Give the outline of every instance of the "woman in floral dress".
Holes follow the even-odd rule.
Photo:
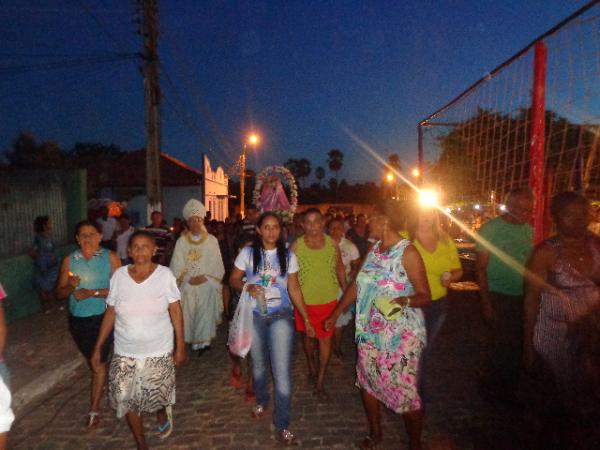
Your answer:
[[[375,449],[382,440],[380,417],[380,403],[403,416],[409,437],[410,449],[420,449],[423,419],[422,405],[417,386],[419,362],[426,340],[425,324],[421,308],[430,304],[431,296],[422,259],[410,242],[398,235],[403,226],[401,206],[395,201],[381,206],[370,221],[370,232],[378,241],[368,254],[355,282],[348,288],[340,302],[326,323],[326,327],[332,327],[341,313],[356,299],[356,338],[358,354],[357,368],[357,385],[360,389],[370,429],[369,435],[361,443],[362,449]]]

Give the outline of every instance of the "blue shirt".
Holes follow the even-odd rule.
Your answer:
[[[103,248],[101,248],[87,261],[80,250],[75,251],[69,255],[69,271],[80,277],[80,283],[77,289],[87,289],[96,290],[109,288],[111,273],[110,252]],[[79,301],[77,301],[72,293],[69,297],[69,310],[71,314],[76,317],[87,317],[104,314],[106,308],[105,299],[100,297],[92,297]]]

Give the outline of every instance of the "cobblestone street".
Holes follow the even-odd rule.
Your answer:
[[[482,331],[478,313],[478,301],[456,294],[448,318],[429,361],[428,370],[429,387],[424,438],[427,449],[512,449],[526,447],[518,440],[524,426],[520,416],[505,410],[495,409],[481,402],[477,394],[475,379],[479,362]],[[225,347],[225,328],[223,325],[211,351],[201,356],[191,355],[188,364],[179,371],[177,381],[177,403],[174,408],[174,433],[163,442],[154,437],[156,425],[153,417],[146,417],[146,430],[151,448],[164,449],[256,449],[279,448],[270,433],[268,416],[258,422],[250,417],[250,405],[244,401],[243,389],[237,390],[228,385],[230,363]],[[89,379],[87,369],[80,365],[69,379],[64,379],[48,394],[22,408],[10,434],[10,449],[132,449],[134,445],[125,420],[117,420],[113,411],[104,405],[101,427],[88,433],[83,426],[88,407]],[[291,429],[298,435],[301,447],[321,449],[354,449],[366,433],[366,422],[358,392],[354,385],[352,337],[348,332],[345,337],[346,361],[333,362],[329,373],[327,386],[331,399],[326,403],[319,402],[306,382],[306,366],[300,344],[300,339],[296,339],[293,411]],[[406,448],[405,430],[401,417],[386,411],[384,418],[384,449]],[[54,325],[66,327],[66,320]]]

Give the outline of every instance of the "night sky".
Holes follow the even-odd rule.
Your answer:
[[[162,103],[162,150],[198,168],[203,151],[228,171],[239,154],[245,133],[254,128],[264,138],[256,153],[248,156],[248,167],[258,169],[267,164],[281,164],[290,157],[310,159],[313,168],[326,165],[326,152],[339,147],[346,156],[340,176],[352,181],[381,179],[382,170],[343,130],[345,126],[384,156],[397,151],[407,167],[416,160],[416,124],[536,37],[586,3],[587,0],[374,1],[239,1],[161,0],[160,5],[160,44]],[[84,58],[142,51],[142,40],[136,32],[135,3],[127,0],[35,1],[7,0],[0,2],[0,150],[8,149],[19,130],[31,131],[39,140],[54,140],[67,150],[77,142],[113,143],[128,151],[144,147],[143,89],[139,58],[65,67],[61,62],[68,58]],[[39,64],[56,62],[60,69],[42,70]]]

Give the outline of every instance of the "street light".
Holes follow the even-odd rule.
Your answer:
[[[398,197],[398,185],[396,182],[396,177],[394,173],[392,172],[388,172],[385,177],[385,179],[388,183],[392,184],[393,182],[393,194],[392,199],[397,199]]]
[[[259,143],[260,137],[256,134],[252,132],[247,138],[243,145],[242,150],[242,154],[240,160],[241,169],[240,182],[240,213],[243,219],[245,216],[245,178],[246,156],[246,149],[248,144],[254,147]]]
[[[412,169],[412,173],[411,171],[413,177],[418,178],[420,175],[420,170],[417,168]]]

